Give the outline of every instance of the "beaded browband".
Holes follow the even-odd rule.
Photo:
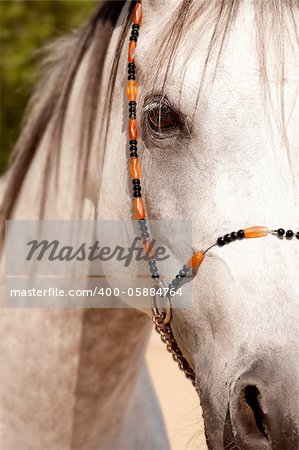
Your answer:
[[[146,219],[146,214],[141,192],[140,175],[140,167],[138,159],[138,128],[136,119],[137,95],[137,89],[135,59],[135,51],[139,34],[139,30],[142,19],[142,7],[141,0],[136,0],[134,8],[132,21],[131,34],[129,39],[128,58],[128,70],[127,93],[129,104],[129,121],[128,130],[130,150],[130,171],[133,187],[133,205],[136,218],[140,226],[141,236],[143,240],[144,251],[148,259],[151,276],[154,281],[156,296],[151,297],[152,303],[153,321],[157,331],[160,335],[163,342],[167,343],[167,350],[172,353],[174,359],[185,373],[186,377],[195,385],[195,374],[193,370],[179,348],[174,337],[169,323],[171,319],[171,297],[170,292],[175,292],[185,283],[193,278],[196,274],[199,267],[203,261],[207,252],[215,246],[222,247],[234,241],[250,238],[264,237],[270,234],[290,240],[295,236],[299,240],[299,230],[295,233],[291,230],[286,231],[281,228],[274,230],[268,230],[268,228],[263,226],[255,226],[230,233],[218,238],[216,242],[204,251],[194,251],[191,257],[168,286],[166,290],[163,284],[160,280],[148,226]],[[160,310],[157,305],[158,298],[165,306]]]

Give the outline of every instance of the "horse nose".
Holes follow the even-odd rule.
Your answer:
[[[284,371],[279,371],[280,375],[271,374],[269,370],[261,371],[260,364],[257,364],[249,370],[245,372],[240,376],[231,384],[230,393],[229,409],[231,425],[234,439],[237,448],[244,450],[299,450],[298,415],[298,399],[294,398],[294,388],[297,388],[291,383],[285,383],[283,379]]]

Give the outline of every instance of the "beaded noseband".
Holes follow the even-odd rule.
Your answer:
[[[130,152],[130,171],[133,187],[133,204],[136,220],[138,220],[144,247],[144,251],[148,258],[149,267],[152,279],[154,280],[155,296],[151,297],[152,305],[153,320],[156,330],[160,335],[162,340],[167,346],[167,350],[172,354],[173,358],[178,364],[180,369],[183,370],[187,378],[195,385],[195,373],[189,363],[184,357],[174,337],[170,324],[172,315],[171,302],[171,293],[175,293],[178,288],[195,276],[199,267],[203,261],[207,252],[215,246],[222,247],[234,241],[252,238],[264,237],[268,235],[275,235],[281,238],[291,239],[295,236],[299,240],[299,230],[295,233],[291,230],[286,231],[281,228],[274,230],[268,230],[268,228],[263,226],[256,226],[229,233],[218,238],[216,242],[209,247],[204,251],[196,251],[168,286],[167,289],[160,280],[160,277],[152,248],[152,241],[150,235],[146,218],[146,214],[141,192],[140,175],[140,167],[138,159],[138,128],[136,119],[137,95],[137,89],[135,59],[135,51],[139,34],[139,31],[142,20],[142,7],[141,0],[136,0],[133,13],[131,32],[129,40],[128,57],[128,70],[127,93],[129,104],[129,122],[128,129]],[[164,307],[160,309],[157,305],[159,301],[164,303]]]

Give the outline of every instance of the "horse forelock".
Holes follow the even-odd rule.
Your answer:
[[[187,63],[199,44],[198,35],[202,41],[208,35],[203,67],[201,67],[198,82],[196,108],[203,88],[207,88],[212,85],[221,61],[222,56],[236,20],[242,7],[247,6],[251,8],[254,21],[256,49],[260,78],[265,100],[271,102],[271,91],[269,79],[273,80],[273,75],[270,71],[270,62],[275,67],[276,71],[275,75],[278,95],[280,100],[279,122],[281,126],[282,133],[286,135],[285,113],[284,109],[285,65],[286,54],[285,49],[286,41],[292,47],[299,44],[299,37],[295,14],[299,14],[299,3],[294,0],[283,0],[282,2],[257,0],[245,2],[238,0],[206,0],[198,1],[182,0],[178,5],[167,24],[153,43],[156,70],[146,73],[138,66],[139,76],[148,92],[157,90],[157,83],[162,98],[167,88],[172,82],[172,71],[175,67],[177,54],[181,50],[180,45],[184,42],[184,67],[181,71],[181,83],[183,84]],[[208,68],[213,75],[207,80]],[[274,57],[274,64],[270,59]]]

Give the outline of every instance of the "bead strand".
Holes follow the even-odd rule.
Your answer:
[[[254,238],[267,236],[269,234],[274,234],[280,237],[284,237],[284,235],[287,239],[291,239],[295,236],[299,240],[299,232],[294,232],[290,230],[285,231],[284,229],[280,228],[276,230],[269,231],[267,227],[259,226],[248,228],[244,230],[241,229],[237,232],[232,232],[223,236],[219,237],[217,240],[217,244],[220,248],[225,245],[238,239],[241,240],[245,238]]]
[[[234,231],[230,233],[218,238],[217,240],[217,244],[220,248],[221,247],[225,245],[238,239],[241,240],[245,238],[254,238],[266,236],[269,232],[267,227],[259,226],[254,226],[256,227],[251,227],[244,230],[242,229],[238,230],[240,231],[234,232]]]
[[[211,245],[208,249],[203,252],[200,251],[194,252],[191,258],[178,274],[169,285],[168,288],[176,290],[188,281],[188,278],[192,277],[196,274],[199,267],[203,261],[206,253],[215,246],[222,247],[234,241],[239,240],[262,237],[266,236],[269,234],[274,234],[281,238],[285,237],[286,239],[290,240],[294,237],[299,240],[299,231],[295,232],[290,229],[286,231],[282,228],[269,231],[267,227],[261,226],[256,226],[244,229],[241,229],[236,232],[234,231],[218,238],[215,244]]]
[[[184,284],[191,280],[189,278],[193,278],[197,272],[197,271],[199,267],[202,263],[205,257],[205,255],[208,250],[206,252],[198,251],[193,253],[191,257],[168,286],[169,290],[174,289],[175,291]]]
[[[128,58],[128,67],[127,96],[129,104],[129,122],[128,127],[130,158],[130,172],[133,188],[133,201],[135,216],[138,221],[143,242],[143,246],[145,254],[148,258],[149,269],[152,277],[155,281],[160,278],[157,267],[147,222],[145,216],[145,209],[142,197],[142,192],[140,179],[141,173],[138,158],[138,127],[136,119],[137,107],[137,100],[138,88],[136,78],[135,52],[139,35],[139,31],[142,19],[142,6],[140,1],[137,1],[134,8],[133,17],[133,23],[131,29],[131,34],[129,39]]]
[[[129,104],[129,117],[128,130],[130,150],[130,156],[131,160],[130,165],[130,171],[133,187],[133,205],[136,219],[140,221],[145,220],[145,207],[142,199],[140,177],[140,168],[138,158],[138,127],[136,118],[138,86],[136,80],[135,51],[139,34],[139,30],[142,18],[142,7],[141,2],[137,1],[133,13],[133,22],[129,41],[128,56],[128,71],[127,92],[127,96]]]
[[[292,239],[295,236],[299,241],[299,231],[295,232],[294,232],[291,230],[290,229],[286,231],[282,228],[278,228],[280,229],[274,230],[271,232],[279,237],[284,237],[288,239]]]

